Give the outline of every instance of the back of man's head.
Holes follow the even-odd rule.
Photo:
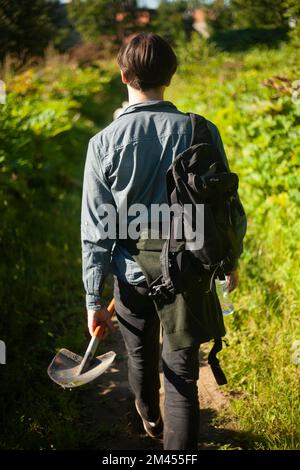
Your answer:
[[[129,43],[121,47],[117,60],[121,70],[124,74],[129,85],[134,88],[143,91],[169,85],[171,79],[177,68],[177,59],[175,53],[169,44],[163,38],[156,34],[150,33],[139,33],[132,38]]]

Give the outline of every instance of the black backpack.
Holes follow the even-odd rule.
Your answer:
[[[189,223],[189,229],[195,230],[196,226],[194,220],[197,205],[202,204],[204,223],[203,246],[195,249],[191,248],[191,243],[185,238],[184,233],[181,239],[177,239],[174,228],[176,222],[178,227],[178,218],[182,218],[184,226],[187,222],[183,216],[183,211],[180,215],[171,213],[169,231],[169,235],[163,246],[160,257],[161,267],[161,275],[150,286],[150,294],[158,304],[172,303],[177,293],[184,291],[193,279],[205,275],[210,277],[210,290],[216,276],[221,279],[236,268],[243,236],[245,235],[246,226],[244,222],[244,230],[241,234],[237,229],[240,222],[246,220],[246,216],[238,195],[238,178],[237,174],[230,172],[226,165],[218,148],[213,144],[211,135],[205,117],[190,113],[192,125],[192,137],[191,146],[176,157],[167,172],[166,178],[168,199],[169,206],[176,204],[182,208],[185,204],[190,204],[193,210]],[[220,366],[215,354],[222,349],[222,339],[218,338],[209,356],[209,362],[219,385],[227,382]]]
[[[204,220],[203,247],[192,250],[190,242],[183,237],[179,241],[174,232],[175,219],[181,216],[183,227],[186,222],[183,211],[178,215],[171,213],[169,235],[163,246],[160,259],[162,275],[151,286],[152,295],[158,300],[160,296],[163,302],[172,301],[177,292],[181,292],[189,281],[189,270],[184,267],[188,264],[193,265],[193,272],[198,271],[200,276],[205,272],[211,276],[211,286],[216,276],[222,279],[227,274],[235,269],[240,252],[241,238],[245,235],[238,232],[237,228],[242,217],[245,219],[245,212],[238,196],[238,176],[227,168],[218,148],[212,143],[212,139],[205,117],[190,113],[192,124],[192,137],[191,146],[176,157],[167,172],[166,178],[169,207],[175,204],[181,207],[188,204],[192,207],[194,217],[196,213],[196,205],[202,204]],[[196,226],[192,216],[189,229],[195,230]],[[181,248],[178,260],[178,245],[181,241]],[[188,257],[189,263],[185,263]],[[176,253],[176,263],[174,258]]]

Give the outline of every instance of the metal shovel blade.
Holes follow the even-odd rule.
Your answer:
[[[79,367],[82,361],[82,357],[66,349],[61,349],[56,355],[49,366],[47,371],[50,378],[56,383],[65,388],[72,388],[80,386],[89,382],[95,379],[108,369],[108,368],[112,363],[116,355],[116,352],[111,351],[95,358],[91,364],[88,371],[87,371],[79,375]]]

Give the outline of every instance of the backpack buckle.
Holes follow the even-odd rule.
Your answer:
[[[172,303],[175,299],[176,296],[174,288],[171,284],[168,284],[163,281],[163,276],[159,276],[156,280],[151,283],[150,288],[148,295],[157,303],[158,307],[162,307],[164,305]]]

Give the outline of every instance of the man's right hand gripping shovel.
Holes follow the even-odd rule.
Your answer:
[[[106,336],[108,331],[114,331],[114,327],[111,318],[114,312],[114,298],[107,308],[104,307],[98,311],[88,311],[88,327],[92,337],[83,358],[66,349],[62,349],[58,352],[48,368],[48,374],[53,381],[65,388],[71,388],[79,386],[89,382],[93,380],[103,373],[112,363],[116,355],[113,350],[95,358],[95,354],[100,341]]]
[[[101,329],[97,332],[97,336],[104,340],[109,332],[114,332],[115,328],[111,320],[114,313],[114,298],[112,300],[107,308],[104,306],[98,310],[93,310],[91,309],[87,311],[88,328],[91,336],[95,336],[95,330],[100,326]]]

